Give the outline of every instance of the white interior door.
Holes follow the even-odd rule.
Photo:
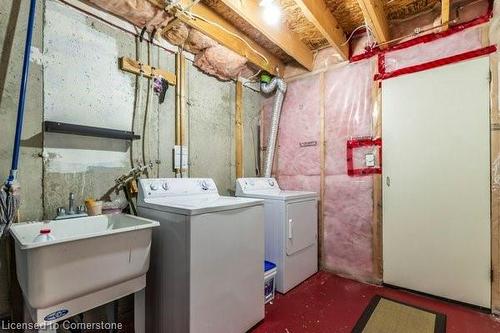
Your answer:
[[[490,307],[490,182],[489,75],[489,58],[485,57],[386,80],[382,84],[383,128],[383,251],[384,282],[390,284],[484,307]]]

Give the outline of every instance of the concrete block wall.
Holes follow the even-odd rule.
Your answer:
[[[2,127],[0,142],[0,176],[3,182],[6,178],[11,167],[12,146],[15,131],[16,115],[22,66],[22,56],[24,48],[23,41],[26,35],[26,24],[29,1],[0,1],[0,123]],[[42,160],[38,156],[42,151],[43,139],[41,133],[41,126],[43,115],[43,94],[42,87],[43,75],[42,66],[32,62],[29,78],[30,83],[26,101],[26,120],[24,124],[24,134],[22,138],[23,149],[21,150],[20,163],[23,167],[18,174],[20,181],[24,184],[29,184],[29,190],[23,197],[24,205],[22,216],[26,219],[34,219],[43,216],[42,201],[42,184],[41,177],[43,170]],[[10,310],[9,286],[9,264],[7,260],[7,243],[2,239],[0,246],[0,280],[4,282],[0,288],[0,317],[8,314]],[[33,36],[33,47],[41,49],[43,41],[43,24],[36,24]],[[36,22],[43,22],[43,2],[38,2],[37,8]]]
[[[155,163],[149,177],[173,177],[172,164],[172,152],[175,134],[175,88],[170,86],[164,104],[159,104],[155,94],[148,100],[148,80],[142,78],[140,99],[138,95],[136,76],[118,69],[118,57],[124,56],[134,58],[138,55],[146,63],[149,57],[153,66],[175,72],[175,55],[163,49],[143,43],[139,48],[134,36],[78,11],[57,0],[37,1],[37,14],[31,54],[31,65],[21,152],[19,179],[22,190],[22,203],[20,214],[22,221],[52,218],[57,207],[67,205],[68,194],[74,191],[78,204],[88,197],[100,197],[112,187],[116,178],[130,169],[133,162],[143,159],[143,146],[146,160]],[[219,81],[200,72],[188,61],[187,70],[187,106],[186,136],[190,150],[190,177],[214,177],[221,193],[227,194],[233,189],[235,180],[234,141],[235,83]],[[0,181],[6,179],[10,167],[20,80],[29,1],[0,1],[0,125]],[[118,140],[86,137],[42,132],[43,120],[57,121],[124,130],[134,130],[145,139],[130,143]],[[244,88],[244,119],[245,147],[244,160],[246,175],[255,176],[257,128],[261,102],[260,93]],[[3,282],[0,288],[0,318],[10,312],[8,286]],[[0,255],[0,280],[9,281],[3,243]]]

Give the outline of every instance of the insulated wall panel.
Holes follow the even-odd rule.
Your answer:
[[[370,60],[348,65],[328,72],[325,76],[325,118],[326,150],[324,212],[324,264],[327,269],[341,274],[363,280],[372,280],[372,224],[373,202],[372,198],[373,184],[373,176],[351,177],[347,176],[346,148],[346,141],[353,137],[369,137],[372,133],[372,123],[373,101],[372,96],[373,72]],[[364,154],[354,154],[354,165],[363,167]]]
[[[278,173],[280,176],[285,175],[291,176],[298,175],[319,175],[320,171],[320,147],[319,143],[320,123],[320,119],[319,115],[320,109],[320,90],[318,77],[316,76],[310,78],[293,82],[289,84],[283,106],[283,110],[281,115],[279,136]]]
[[[279,137],[273,174],[277,177],[282,188],[292,190],[307,190],[320,191],[322,179],[318,176],[321,170],[320,159],[321,134],[320,115],[322,104],[321,97],[324,92],[325,156],[323,243],[323,264],[326,269],[364,281],[376,281],[380,278],[373,268],[378,259],[374,258],[373,247],[380,248],[380,242],[372,235],[382,226],[374,222],[373,207],[374,176],[364,176],[352,177],[347,176],[346,145],[348,139],[360,137],[372,137],[377,106],[378,91],[373,80],[376,69],[376,57],[332,69],[324,73],[324,90],[319,84],[319,76],[309,76],[289,82],[289,90],[285,99],[279,131]],[[385,54],[386,72],[458,54],[483,47],[484,37],[480,27],[474,27],[441,39]],[[370,152],[375,153],[376,165],[379,165],[377,149],[361,148],[353,151],[353,164],[355,168],[365,168],[365,155]],[[269,96],[264,105],[264,113],[261,121],[263,128],[263,146],[267,145],[267,136],[272,106],[274,96]],[[495,42],[496,35],[493,31],[491,40]]]
[[[275,162],[273,166],[273,174],[278,180],[281,188],[292,190],[306,190],[320,193],[320,142],[319,138],[320,128],[320,87],[317,75],[303,80],[299,80],[289,83],[281,115],[278,135],[277,148],[275,154]],[[262,146],[264,150],[264,157],[270,130],[270,126],[274,101],[274,95],[270,95],[263,103],[263,110],[261,122],[262,140]]]
[[[372,229],[371,225],[373,205],[372,198],[372,176],[367,176],[363,179],[350,177],[346,175],[337,175],[325,177],[325,199],[324,254],[325,265],[327,269],[363,280],[371,280],[372,270]]]
[[[314,192],[319,193],[320,189],[320,176],[303,176],[305,175],[290,176],[280,175],[278,177],[278,181],[281,188],[285,190],[297,190],[310,191]]]
[[[359,63],[350,64],[341,68],[327,72],[325,76],[325,121],[326,143],[326,162],[325,171],[326,175],[345,175],[347,167],[346,164],[346,144],[347,140],[353,137],[371,136],[372,130],[372,122],[373,102],[372,98],[373,72],[370,61],[364,61]]]
[[[481,27],[470,28],[445,38],[438,39],[427,43],[400,50],[388,52],[385,57],[386,72],[390,72],[399,69],[437,60],[477,49],[482,48],[481,35]]]

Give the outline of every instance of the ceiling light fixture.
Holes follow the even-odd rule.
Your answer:
[[[259,4],[260,7],[262,7],[262,15],[266,23],[270,25],[275,26],[279,25],[281,23],[282,13],[281,9],[278,4],[276,4],[274,0],[261,0]]]
[[[261,0],[259,4],[259,6],[264,7],[266,7],[270,5],[275,1],[273,0]]]

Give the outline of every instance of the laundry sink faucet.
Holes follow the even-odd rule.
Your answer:
[[[68,214],[71,215],[75,214],[75,209],[74,205],[75,205],[74,193],[72,191],[69,195],[69,201],[68,210]]]
[[[56,215],[55,220],[67,219],[72,218],[83,217],[88,216],[86,212],[84,204],[77,207],[75,207],[75,197],[73,192],[72,191],[69,195],[68,211],[65,207],[61,207],[57,208],[57,211]]]

